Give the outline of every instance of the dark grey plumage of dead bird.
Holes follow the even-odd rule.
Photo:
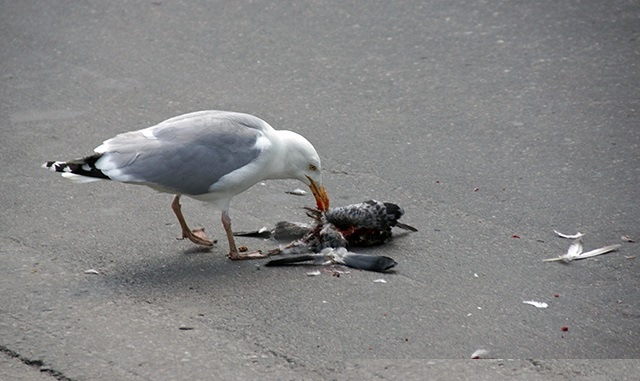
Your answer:
[[[394,203],[382,202],[375,200],[369,200],[364,202],[340,207],[330,208],[325,212],[314,209],[306,208],[308,215],[322,225],[332,224],[344,237],[350,245],[357,246],[369,246],[382,244],[392,237],[392,228],[394,227],[413,232],[417,232],[417,229],[409,225],[399,222],[404,212],[403,208]]]
[[[272,229],[263,228],[255,231],[237,232],[233,235],[271,239],[279,241],[293,240],[297,239],[301,241],[290,244],[304,250],[306,246],[307,251],[318,252],[326,247],[370,246],[383,244],[392,237],[392,228],[396,227],[411,232],[417,232],[416,228],[398,221],[405,212],[398,204],[369,200],[361,203],[330,208],[325,212],[305,207],[308,216],[314,220],[313,224],[296,223],[281,221]]]
[[[294,241],[269,252],[269,255],[287,255],[287,257],[270,261],[266,266],[276,266],[294,264],[310,261],[315,264],[326,263],[342,264],[355,268],[372,271],[385,271],[398,264],[391,258],[347,252],[346,247],[380,245],[392,238],[392,228],[395,227],[412,232],[418,231],[413,227],[398,221],[404,213],[403,209],[394,203],[386,203],[374,200],[369,200],[361,203],[331,208],[324,212],[315,209],[305,208],[308,216],[314,220],[313,224],[292,223],[283,221],[277,223],[274,229],[263,228],[257,231],[235,233],[244,236],[270,238],[281,241],[294,239]],[[343,249],[339,253],[336,249]],[[301,255],[307,253],[321,253]],[[327,255],[333,256],[328,259]],[[326,252],[331,249],[335,250]]]
[[[344,247],[336,248],[325,248],[319,253],[311,253],[307,254],[286,256],[282,258],[271,260],[264,265],[270,267],[279,266],[298,265],[310,262],[315,265],[325,265],[338,264],[357,269],[379,272],[387,272],[394,268],[397,264],[393,259],[385,256],[379,256],[353,253],[348,251]]]
[[[297,222],[280,221],[276,223],[275,227],[271,229],[264,227],[258,230],[250,231],[242,231],[234,232],[234,236],[238,236],[258,238],[271,239],[278,241],[288,241],[302,238],[304,236],[312,230],[313,226],[312,224]]]

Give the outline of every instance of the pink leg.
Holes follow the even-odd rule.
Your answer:
[[[229,252],[228,257],[232,260],[254,259],[259,258],[264,258],[268,256],[267,254],[264,254],[260,251],[246,252],[240,253],[237,248],[235,242],[231,226],[231,220],[226,210],[222,212],[221,220],[227,236],[229,244]]]
[[[181,211],[181,206],[179,202],[180,195],[175,195],[172,204],[172,209],[178,220],[180,224],[182,231],[182,239],[187,238],[193,242],[200,245],[209,246],[213,246],[213,242],[207,236],[204,232],[204,228],[198,228],[193,230],[189,229]]]

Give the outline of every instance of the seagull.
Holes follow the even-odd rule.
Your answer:
[[[229,258],[233,260],[267,257],[259,251],[240,253],[236,247],[229,214],[230,202],[234,196],[245,191],[257,183],[269,179],[297,179],[309,187],[315,199],[318,210],[324,211],[329,208],[329,199],[322,181],[321,161],[314,147],[306,138],[292,131],[276,130],[260,118],[247,114],[227,111],[207,110],[177,116],[145,129],[123,133],[105,141],[94,150],[95,154],[79,159],[67,161],[48,161],[41,166],[56,172],[61,172],[63,177],[82,183],[103,180],[111,180],[124,183],[144,185],[160,192],[174,194],[171,207],[178,220],[182,230],[182,239],[186,238],[199,245],[212,246],[213,242],[206,236],[203,228],[190,230],[181,211],[180,199],[182,195],[213,204],[221,213],[221,219],[229,244]]]

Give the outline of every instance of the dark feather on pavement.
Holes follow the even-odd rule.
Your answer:
[[[303,262],[311,262],[316,265],[325,265],[338,264],[345,265],[352,268],[363,270],[379,272],[386,272],[393,268],[398,264],[393,259],[385,256],[378,256],[348,252],[345,248],[331,249],[333,248],[326,248],[317,254],[312,254],[292,255],[277,259],[271,260],[264,265],[268,267],[309,264]]]

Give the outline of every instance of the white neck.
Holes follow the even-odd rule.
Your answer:
[[[302,137],[298,134],[294,132],[285,130],[273,130],[269,137],[272,143],[270,151],[265,159],[268,160],[264,175],[264,179],[297,179],[292,161],[297,153],[296,148],[297,143]]]

